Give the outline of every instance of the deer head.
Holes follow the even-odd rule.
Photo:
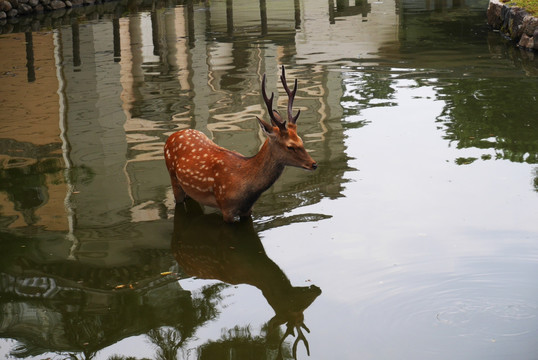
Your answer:
[[[297,89],[297,79],[295,79],[294,89],[290,90],[287,84],[284,65],[282,69],[281,81],[288,97],[287,115],[288,119],[288,124],[282,118],[278,110],[273,109],[274,94],[272,92],[270,99],[267,95],[266,90],[266,77],[264,73],[262,84],[262,93],[271,121],[271,125],[258,117],[256,117],[264,133],[268,136],[271,150],[276,158],[277,156],[283,164],[302,168],[309,170],[315,170],[318,164],[313,160],[304,147],[302,139],[298,136],[296,122],[300,114],[300,109],[294,117],[293,112],[293,104]]]

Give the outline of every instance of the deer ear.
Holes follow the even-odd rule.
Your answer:
[[[269,136],[273,135],[274,132],[273,127],[263,120],[258,117],[256,117],[258,121],[261,128],[265,134]]]

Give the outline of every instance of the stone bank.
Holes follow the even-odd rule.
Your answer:
[[[529,14],[528,12],[521,8],[516,6],[511,6],[511,2],[504,3],[498,0],[490,0],[487,12],[487,16],[488,24],[508,37],[518,44],[520,47],[531,50],[538,50],[538,18]]]

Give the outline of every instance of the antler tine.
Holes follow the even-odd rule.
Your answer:
[[[288,96],[288,106],[287,111],[288,115],[288,119],[291,124],[295,124],[300,114],[300,110],[298,110],[297,114],[294,116],[292,116],[293,110],[292,111],[294,99],[297,91],[297,86],[298,82],[297,77],[294,82],[294,87],[293,91],[290,90],[287,84],[286,78],[285,75],[285,68],[286,67],[282,66],[282,70],[281,81],[286,92]]]
[[[280,341],[279,346],[279,350],[277,355],[277,359],[282,359],[282,344],[283,344],[285,339],[290,335],[295,336],[294,332],[294,328],[293,325],[289,324],[287,327],[285,334],[283,336]]]
[[[305,346],[307,353],[308,356],[310,356],[309,344],[300,327],[298,325],[297,328],[297,333],[298,331],[297,337],[293,345],[293,346],[292,350],[294,359],[297,359],[297,352],[298,342],[302,340]]]
[[[266,76],[264,73],[262,81],[262,95],[268,111],[269,115],[271,119],[271,123],[275,126],[279,127],[281,129],[285,129],[285,122],[283,122],[280,116],[277,111],[272,108],[274,98],[274,94],[272,91],[270,99],[267,96],[266,89]]]
[[[297,350],[299,342],[303,340],[307,353],[307,355],[310,356],[309,344],[301,329],[301,327],[305,329],[308,333],[310,331],[303,322],[301,325],[293,326],[292,324],[288,324],[287,329],[280,342],[279,347],[279,351],[277,357],[278,360],[280,355],[281,358],[282,346],[285,339],[290,335],[295,336],[295,332],[294,329],[297,329],[297,337],[293,344],[292,349],[293,358],[297,360]]]

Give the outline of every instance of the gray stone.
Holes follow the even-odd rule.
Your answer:
[[[23,15],[28,14],[33,12],[33,10],[31,6],[27,4],[21,3],[20,3],[18,8],[16,9],[18,10],[20,15]]]
[[[534,32],[538,29],[538,18],[533,16],[531,16],[529,15],[524,23],[524,31],[527,35],[532,36],[533,36]]]
[[[19,5],[18,0],[8,0],[11,4],[13,9],[16,9],[18,6]]]
[[[40,3],[45,6],[49,5],[51,1],[52,0],[40,0]]]
[[[501,13],[504,5],[497,0],[491,0],[489,3],[487,11],[487,18],[488,24],[494,28],[495,29],[500,29],[500,28],[502,24],[502,18]]]
[[[0,11],[0,20],[3,20],[7,18],[7,14],[3,11]]]
[[[534,41],[533,37],[531,37],[525,34],[523,34],[520,39],[518,43],[519,46],[525,48],[529,49],[533,49],[534,47]]]
[[[66,5],[63,1],[59,0],[52,0],[50,4],[51,8],[54,10],[61,9],[66,7]]]
[[[18,14],[18,13],[17,9],[12,9],[6,13],[7,15],[7,17],[12,18],[17,16]]]
[[[33,7],[35,7],[39,4],[39,0],[29,0],[28,4]]]
[[[516,40],[520,38],[523,33],[523,23],[524,19],[528,14],[524,9],[516,7],[512,7],[510,13],[510,32],[512,39]]]
[[[65,3],[66,7],[71,8],[73,6],[71,2],[68,0],[66,0]]]
[[[13,8],[10,2],[8,1],[0,1],[0,10],[6,12],[10,11]]]

